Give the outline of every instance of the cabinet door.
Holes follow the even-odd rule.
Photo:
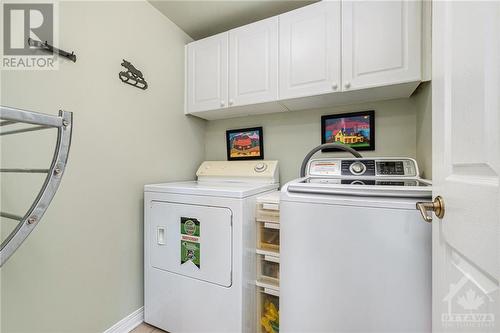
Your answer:
[[[229,31],[229,41],[229,105],[234,106],[273,101],[277,100],[277,74],[278,52],[278,18],[274,17]]]
[[[421,1],[402,1],[343,1],[342,12],[342,66],[343,90],[352,90],[421,80]]]
[[[186,87],[187,113],[217,109],[227,106],[228,82],[228,33],[226,32],[201,40],[188,44],[187,49],[187,82]]]
[[[279,98],[284,99],[333,92],[339,89],[340,81],[341,31],[340,33],[341,19],[340,1],[326,1],[304,7],[279,16],[280,55],[279,74],[280,81],[279,88]]]

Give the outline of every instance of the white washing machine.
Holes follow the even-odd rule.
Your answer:
[[[145,185],[145,322],[170,332],[255,332],[255,286],[255,208],[256,196],[278,189],[279,178],[277,161],[208,161],[202,163],[197,172],[198,181]]]
[[[416,201],[429,201],[431,197],[431,182],[420,179],[416,161],[410,158],[330,158],[312,160],[308,163],[306,176],[290,182],[282,187],[280,212],[281,216],[280,295],[280,332],[431,332],[431,225],[423,221],[416,207]]]

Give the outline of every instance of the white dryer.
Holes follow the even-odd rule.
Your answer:
[[[146,185],[144,197],[145,203],[145,322],[170,332],[255,332],[255,306],[255,204],[257,196],[277,189],[279,180],[278,161],[208,161],[202,163],[197,172],[198,181]]]
[[[290,182],[282,187],[280,209],[281,218],[280,261],[280,332],[431,332],[431,225],[423,221],[416,207],[416,201],[429,201],[431,197],[431,182],[419,178],[417,162],[410,158],[329,158],[312,160],[308,163],[306,176]]]

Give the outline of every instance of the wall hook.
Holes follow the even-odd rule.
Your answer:
[[[49,44],[48,43],[47,41],[43,42],[32,39],[33,38],[28,38],[28,45],[32,47],[35,47],[46,52],[53,53],[68,59],[74,62],[76,62],[76,56],[73,51],[70,53],[59,49]]]

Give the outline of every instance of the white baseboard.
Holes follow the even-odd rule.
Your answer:
[[[144,321],[144,307],[141,307],[124,318],[105,331],[103,333],[128,333],[139,325]]]

